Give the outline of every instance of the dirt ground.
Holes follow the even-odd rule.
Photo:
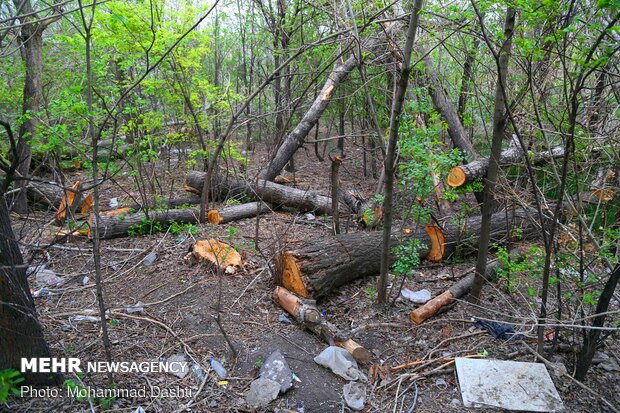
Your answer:
[[[117,388],[125,389],[158,386],[162,388],[192,388],[192,397],[139,397],[110,400],[107,412],[135,412],[140,406],[147,412],[191,411],[202,412],[250,412],[243,400],[262,363],[275,350],[280,350],[298,379],[293,388],[261,411],[324,413],[352,411],[344,404],[342,389],[346,382],[312,360],[328,345],[295,324],[278,321],[283,310],[272,301],[274,255],[291,241],[325,237],[331,235],[331,217],[308,218],[303,212],[275,211],[256,219],[247,219],[220,226],[202,225],[198,235],[162,233],[102,241],[102,258],[105,298],[113,313],[108,323],[114,361],[156,361],[180,353],[200,366],[207,377],[203,386],[193,372],[181,379],[167,373],[128,373],[114,375]],[[509,295],[497,285],[487,285],[479,308],[464,302],[416,327],[408,318],[414,305],[400,297],[388,308],[375,305],[374,276],[354,281],[318,303],[326,318],[344,331],[354,330],[353,338],[373,354],[370,364],[360,366],[367,376],[371,365],[394,366],[416,360],[470,355],[488,352],[488,358],[534,362],[534,357],[521,342],[504,342],[474,327],[470,317],[479,316],[512,322],[530,346],[535,346],[535,310],[518,294]],[[32,265],[44,264],[66,280],[61,288],[48,288],[52,294],[36,299],[41,322],[55,357],[80,357],[82,362],[106,360],[97,322],[74,319],[97,309],[93,270],[92,245],[86,237],[40,250],[32,246],[45,240],[31,229],[50,223],[52,213],[40,211],[16,222],[16,232],[24,238],[24,250]],[[482,410],[463,408],[454,367],[437,363],[385,373],[370,385],[364,412],[458,412]],[[203,264],[190,264],[183,259],[197,239],[214,238],[236,245],[246,263],[240,273],[219,277]],[[470,270],[473,260],[441,264],[424,263],[403,285],[412,290],[428,289],[436,296]],[[3,409],[12,412],[63,412],[104,411],[98,400],[79,400],[67,397],[12,397]],[[296,155],[297,186],[329,194],[329,160],[320,163],[309,148]],[[568,412],[610,411],[599,399],[564,377],[551,375]],[[341,170],[342,185],[371,195],[377,180],[363,177],[360,147],[351,146]],[[620,374],[593,367],[584,384],[616,406],[620,406]],[[128,175],[121,175],[103,186],[103,206],[113,197],[128,204],[137,192]],[[552,356],[552,361],[562,363],[571,373],[577,355],[569,350],[578,339],[568,332],[560,340],[566,351]],[[181,180],[185,172],[184,156],[173,156],[170,176],[177,177],[174,193],[183,194]],[[222,383],[208,365],[212,356],[229,371],[228,383]],[[85,386],[107,387],[105,373],[82,377]],[[606,353],[618,360],[618,334],[608,337]],[[267,154],[254,154],[250,169],[256,169]],[[141,302],[144,311],[129,313],[123,309]],[[344,216],[348,232],[363,231]],[[390,280],[392,299],[400,286],[400,280]],[[226,334],[238,354],[234,356],[222,333]],[[42,288],[30,277],[32,291]],[[157,257],[149,266],[146,258]],[[81,380],[68,374],[66,379]],[[220,313],[221,329],[216,322]]]

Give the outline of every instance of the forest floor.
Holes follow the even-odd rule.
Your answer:
[[[147,412],[172,412],[192,402],[191,411],[214,412],[248,412],[244,398],[263,361],[275,350],[280,350],[298,379],[293,388],[261,411],[323,413],[351,411],[342,400],[345,381],[312,360],[328,345],[295,324],[278,321],[283,311],[271,298],[275,286],[272,273],[275,253],[296,241],[331,236],[331,217],[309,217],[302,213],[277,211],[260,217],[218,226],[202,225],[198,235],[165,233],[101,241],[105,299],[114,313],[108,323],[114,361],[156,361],[179,353],[194,359],[208,375],[203,387],[193,372],[181,379],[167,373],[128,373],[115,375],[116,388],[127,389],[151,386],[173,389],[178,387],[194,389],[191,397],[121,398],[109,401],[109,412],[134,412],[140,406]],[[536,360],[522,343],[501,341],[474,327],[470,318],[478,316],[500,320],[523,321],[514,325],[532,348],[536,345],[535,331],[530,328],[537,314],[524,294],[508,294],[501,285],[486,285],[480,307],[459,301],[453,308],[417,326],[408,319],[414,305],[400,297],[389,308],[376,305],[375,277],[367,277],[346,285],[317,304],[329,321],[344,330],[355,330],[354,339],[372,352],[372,363],[360,366],[367,376],[371,364],[393,366],[416,360],[488,353],[488,358],[529,362]],[[48,341],[56,357],[79,357],[83,362],[106,360],[97,322],[76,320],[75,316],[88,314],[97,308],[91,243],[86,239],[78,239],[38,251],[31,245],[44,242],[40,233],[32,231],[51,222],[51,212],[35,212],[26,219],[14,219],[16,232],[23,237],[27,257],[34,265],[43,264],[66,280],[61,288],[50,288],[51,294],[35,300]],[[479,411],[463,407],[457,378],[452,365],[435,371],[440,364],[432,364],[416,371],[412,368],[395,371],[370,384],[364,412],[412,412],[436,412]],[[202,264],[190,265],[183,259],[196,240],[213,237],[237,246],[246,263],[238,274],[219,276]],[[403,285],[412,290],[428,289],[436,296],[472,269],[474,257],[468,260],[433,265],[425,261]],[[12,397],[8,403],[8,412],[50,411],[54,412],[103,411],[102,407],[67,397],[53,398]],[[297,186],[329,194],[329,160],[320,163],[310,151],[301,150],[296,157]],[[552,378],[568,412],[607,411],[598,398],[552,371]],[[342,185],[371,195],[377,180],[362,177],[361,149],[352,146],[341,169]],[[620,406],[620,373],[593,367],[584,383],[616,406]],[[127,193],[138,193],[127,172],[105,183],[102,193],[104,207],[114,197],[131,204]],[[176,156],[168,175],[176,177],[175,192],[180,196],[185,168],[183,156]],[[572,373],[576,354],[567,350],[550,357],[553,362],[561,363]],[[212,356],[228,370],[227,384],[221,382],[208,367]],[[86,386],[107,387],[105,374],[82,377]],[[618,336],[608,338],[605,353],[618,360]],[[570,348],[581,339],[568,334],[559,338],[564,348]],[[363,231],[353,221],[342,218],[346,232]],[[396,296],[401,281],[391,278],[390,297]],[[124,309],[140,302],[144,310],[128,314]],[[260,165],[267,154],[254,154],[251,165]],[[223,335],[222,328],[237,351],[235,358]],[[32,291],[41,289],[30,276]],[[219,310],[222,330],[215,319]],[[523,241],[534,244],[536,238]]]

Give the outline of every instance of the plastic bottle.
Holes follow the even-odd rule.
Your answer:
[[[210,361],[211,366],[218,376],[222,379],[228,378],[227,377],[227,372],[225,368],[216,360],[213,358],[211,358]]]
[[[204,382],[206,378],[205,377],[202,370],[198,364],[193,364],[192,367],[191,367],[195,375],[196,375],[200,382]]]

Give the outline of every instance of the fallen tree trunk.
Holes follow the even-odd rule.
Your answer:
[[[340,286],[359,278],[379,274],[380,257],[382,246],[382,233],[378,232],[345,234],[307,241],[294,250],[287,250],[280,253],[276,261],[276,284],[282,286],[300,296],[321,299]],[[404,245],[410,240],[418,240],[420,245],[416,253],[423,259],[439,263],[458,248],[465,249],[465,245],[475,252],[481,224],[481,217],[471,217],[458,226],[452,225],[447,226],[442,229],[430,225],[421,230],[407,230],[402,234],[394,234],[391,239],[392,246]],[[492,216],[491,238],[493,242],[500,242],[514,231],[521,231],[521,236],[536,231],[536,224],[525,210],[518,209],[514,211],[501,211]],[[392,263],[395,257],[391,255]]]
[[[368,363],[371,358],[371,354],[362,346],[356,342],[347,334],[338,329],[336,326],[322,318],[313,300],[303,300],[283,287],[276,287],[273,296],[273,300],[294,317],[302,327],[311,331],[331,345],[336,345],[345,349],[359,362],[364,363]]]
[[[42,182],[30,181],[26,187],[28,199],[29,199],[36,204],[40,204],[57,209],[65,196],[65,192],[71,188],[66,188],[62,185],[56,182]]]
[[[168,225],[172,222],[183,223],[198,223],[199,211],[197,208],[181,209],[173,209],[162,211],[151,211],[147,214],[142,212],[136,213],[128,213],[128,209],[124,208],[121,213],[115,215],[114,211],[106,211],[100,214],[99,220],[97,222],[99,238],[106,239],[128,236],[131,227],[146,225],[152,225],[157,223]],[[211,210],[209,216],[213,217],[213,224],[222,224],[241,219],[253,217],[261,213],[265,213],[271,209],[263,203],[255,202],[246,204],[238,205],[226,207],[220,210]],[[90,220],[91,226],[94,221],[94,217],[91,213]],[[148,233],[148,227],[144,229]]]
[[[486,175],[490,161],[489,157],[485,157],[465,165],[457,166],[451,169],[447,179],[447,184],[451,187],[459,187],[464,185]],[[510,147],[501,153],[500,160],[500,164],[507,164],[520,162],[523,156],[523,153],[519,145],[513,140]],[[527,155],[532,156],[531,160],[532,164],[539,164],[547,162],[552,159],[556,158],[560,158],[564,156],[564,148],[559,147],[546,151]]]
[[[427,319],[435,315],[444,308],[451,304],[457,299],[464,297],[470,292],[474,284],[475,274],[473,268],[471,273],[456,283],[444,292],[410,313],[410,318],[415,324],[420,324]],[[484,279],[488,282],[495,280],[500,270],[504,268],[503,262],[495,261],[487,263]],[[526,251],[521,249],[516,249],[510,252],[511,261],[516,262],[523,260],[526,255]]]
[[[318,214],[331,214],[331,198],[310,190],[303,190],[286,186],[263,180],[259,180],[256,182],[249,182],[238,180],[219,178],[212,186],[220,199],[228,194],[238,195],[242,193],[253,198],[256,197],[277,207],[286,206],[298,209],[302,211],[312,211]],[[201,194],[206,173],[195,171],[190,171],[187,176],[185,184],[186,189],[198,194]]]

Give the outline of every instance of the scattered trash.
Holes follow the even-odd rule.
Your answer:
[[[291,324],[292,322],[287,316],[286,314],[282,313],[278,316],[278,320],[280,323],[287,324]]]
[[[279,383],[280,385],[280,393],[284,393],[292,387],[292,373],[287,362],[279,350],[276,350],[270,355],[260,369],[260,377],[269,379]]]
[[[201,368],[198,364],[193,364],[191,367],[192,370],[200,382],[204,382],[206,379],[203,372]]]
[[[351,354],[346,350],[340,347],[331,346],[328,347],[316,357],[314,359],[315,362],[320,365],[331,369],[336,374],[348,380],[356,380],[361,379],[365,380],[366,378],[358,368],[357,363]]]
[[[57,276],[53,270],[47,269],[43,266],[36,268],[33,273],[35,274],[35,279],[37,284],[52,287],[59,287],[63,285],[66,280],[62,278]]]
[[[272,380],[265,378],[258,378],[251,383],[249,392],[246,396],[246,403],[251,407],[258,408],[267,406],[269,403],[277,398],[280,391],[280,384]]]
[[[454,406],[461,406],[462,404],[462,402],[458,399],[455,398],[451,400],[451,404]]]
[[[132,313],[142,312],[144,310],[143,305],[140,301],[133,306],[128,307],[125,309],[127,313],[131,314]]]
[[[213,369],[220,378],[225,379],[227,378],[227,372],[225,368],[216,360],[213,358],[210,359],[210,364]]]
[[[474,326],[478,328],[487,330],[488,332],[496,338],[499,338],[508,341],[513,341],[520,340],[524,339],[524,336],[515,332],[513,326],[509,324],[501,323],[492,321],[480,320],[475,319]]]
[[[437,387],[442,390],[443,390],[447,389],[448,385],[448,384],[445,379],[440,378],[436,380],[435,385]]]
[[[32,293],[32,297],[35,298],[39,298],[47,296],[51,294],[52,293],[48,290],[44,288],[42,288]]]
[[[322,317],[326,317],[328,313],[327,310],[322,310],[320,314],[321,314]]]
[[[100,317],[92,316],[77,315],[69,318],[72,321],[85,321],[96,322],[100,322],[101,318]]]
[[[425,289],[418,291],[413,291],[406,288],[401,289],[401,295],[408,300],[416,304],[424,304],[431,299],[431,292]]]
[[[82,284],[85,285],[87,285],[89,283],[90,279],[88,276],[84,276],[82,280]]]
[[[315,215],[311,213],[308,213],[303,216],[309,221],[312,221],[316,219]]]
[[[168,372],[182,379],[187,375],[189,371],[187,362],[184,354],[176,354],[169,357],[166,362],[168,366]]]
[[[114,197],[115,198],[111,198],[109,202],[109,207],[112,209],[117,209],[119,205],[118,198]]]
[[[152,252],[148,254],[143,261],[143,263],[145,266],[149,266],[153,264],[157,258],[157,254],[154,252]]]
[[[464,407],[497,407],[502,409],[541,412],[558,411],[563,409],[563,403],[544,364],[540,363],[532,363],[482,359],[456,358],[455,363]]]
[[[145,410],[140,406],[132,413],[145,413]]]
[[[294,373],[292,373],[292,379],[300,383],[302,382],[300,378]]]
[[[367,395],[366,389],[366,385],[361,382],[350,382],[343,387],[343,394],[345,401],[350,408],[356,411],[362,410],[364,406]]]
[[[217,383],[218,386],[223,387],[224,387],[224,388],[228,386],[229,382],[228,380],[219,380]]]

